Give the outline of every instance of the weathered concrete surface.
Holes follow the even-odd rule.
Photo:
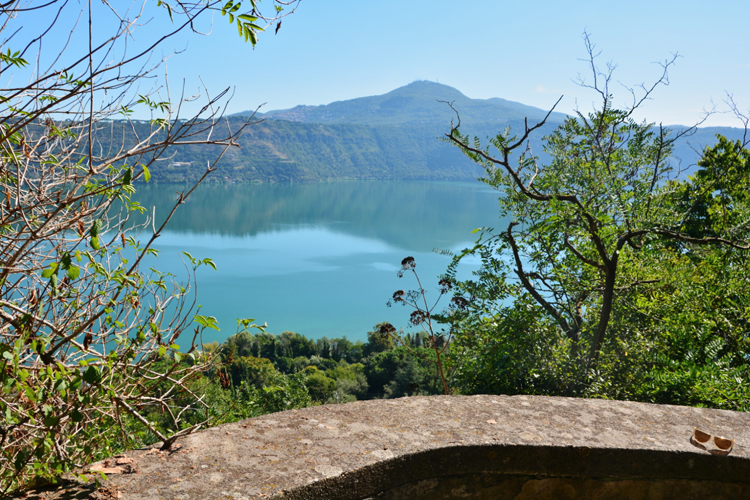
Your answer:
[[[526,396],[434,396],[372,401],[316,407],[274,414],[210,429],[179,440],[180,448],[172,453],[144,450],[127,453],[133,461],[131,474],[110,474],[100,498],[145,499],[238,499],[265,498],[304,499],[460,499],[673,498],[750,499],[750,415],[726,411],[626,402]],[[729,456],[716,456],[690,445],[693,427],[737,440]]]

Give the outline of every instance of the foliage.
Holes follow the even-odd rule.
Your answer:
[[[275,372],[262,388],[249,383],[232,384],[225,386],[215,380],[203,384],[200,391],[204,396],[209,410],[211,422],[217,425],[258,416],[263,414],[310,406],[312,402],[306,383],[306,377],[301,373],[289,375],[285,375]]]
[[[697,248],[691,255],[668,248],[649,256],[658,261],[645,262],[659,277],[659,283],[624,305],[618,324],[631,327],[630,335],[620,334],[620,345],[607,362],[612,368],[610,377],[601,376],[591,387],[591,393],[658,403],[681,404],[747,411],[750,407],[750,395],[747,382],[749,378],[747,356],[750,340],[750,329],[747,322],[750,309],[746,291],[748,257],[746,253],[709,248]]]
[[[260,358],[265,358],[276,364],[280,363],[284,366],[289,368],[300,365],[299,357],[305,359],[304,365],[300,369],[310,364],[336,366],[339,361],[344,360],[348,362],[356,363],[362,359],[365,346],[361,341],[353,343],[345,337],[338,339],[330,339],[323,337],[316,341],[294,332],[285,331],[278,335],[262,332],[254,334],[246,329],[230,337],[218,347],[217,351],[226,363],[238,357],[251,355]]]
[[[486,170],[484,182],[500,192],[501,216],[512,220],[501,233],[484,232],[474,247],[457,256],[447,275],[454,280],[457,262],[469,255],[477,255],[483,263],[473,279],[457,283],[456,292],[469,304],[450,318],[458,323],[453,351],[459,383],[465,391],[601,396],[726,407],[747,407],[746,392],[737,384],[746,380],[747,306],[743,293],[734,293],[721,300],[720,288],[737,290],[747,279],[748,222],[747,185],[748,154],[742,145],[720,137],[717,145],[704,151],[697,174],[684,181],[673,175],[669,160],[674,141],[689,130],[671,136],[668,129],[634,121],[633,112],[664,80],[673,60],[665,62],[663,76],[624,110],[614,108],[609,90],[612,73],[597,71],[592,45],[587,41],[595,83],[591,86],[602,99],[601,108],[589,114],[578,112],[544,140],[550,161],[542,164],[527,148],[514,163],[511,157],[544,122],[525,128],[519,138],[507,131],[491,138],[487,147],[459,132],[460,118],[446,137]]]
[[[220,354],[215,360],[217,364],[203,373],[208,381],[211,394],[216,394],[216,386],[223,387],[224,391],[233,391],[240,387],[253,387],[257,390],[280,384],[284,377],[298,377],[310,399],[308,404],[335,403],[376,398],[423,394],[435,394],[443,392],[442,382],[436,369],[435,350],[425,347],[426,337],[404,336],[405,346],[397,347],[392,338],[382,336],[379,331],[382,324],[378,324],[368,335],[370,341],[353,343],[344,338],[322,338],[315,341],[295,332],[283,332],[279,334],[241,332],[229,338],[215,349]],[[240,356],[240,352],[256,352],[261,341],[275,348],[263,350],[264,358]],[[207,400],[210,405],[222,399],[209,396]],[[409,349],[421,356],[415,360],[411,358]],[[222,408],[226,403],[218,403]]]
[[[229,376],[234,386],[238,386],[244,383],[259,388],[270,385],[273,375],[276,370],[271,362],[264,358],[258,358],[250,356],[243,356],[232,360],[228,367]]]
[[[124,233],[129,213],[144,209],[132,199],[136,180],[148,181],[157,159],[169,148],[185,143],[212,145],[227,150],[247,123],[233,130],[219,130],[219,99],[208,99],[201,115],[183,119],[180,104],[160,98],[158,85],[151,93],[139,94],[141,80],[156,76],[146,63],[153,48],[184,29],[192,29],[199,16],[222,7],[218,2],[172,3],[159,1],[177,26],[157,36],[148,50],[128,52],[126,40],[143,20],[138,12],[117,12],[88,5],[80,14],[90,22],[78,26],[73,4],[67,2],[3,3],[2,46],[7,49],[0,59],[0,71],[12,81],[30,82],[0,90],[0,318],[0,385],[0,413],[0,490],[4,493],[33,482],[53,481],[64,472],[131,443],[130,430],[138,426],[168,448],[176,438],[207,424],[199,412],[207,407],[190,387],[207,362],[197,348],[202,330],[216,326],[212,317],[196,315],[197,327],[190,327],[195,310],[189,284],[179,284],[172,276],[148,269],[144,259],[157,253],[152,246],[176,209],[196,187],[183,191],[165,221],[144,238]],[[55,43],[61,30],[74,39],[79,31],[88,40],[83,53],[74,53],[80,43]],[[129,115],[140,108],[153,118],[140,124],[138,135],[123,139],[135,126]],[[114,17],[114,31],[99,39],[91,29],[94,20],[103,25]],[[197,267],[214,263],[185,255],[191,281]],[[199,184],[215,167],[215,160],[195,179]],[[146,417],[156,412],[163,414],[163,426]],[[263,26],[243,24],[243,30],[260,31]],[[281,14],[277,11],[264,22],[273,22]],[[68,19],[77,24],[61,26]],[[107,137],[106,148],[98,140]]]
[[[396,347],[393,337],[389,334],[392,329],[389,323],[380,323],[374,326],[374,331],[367,332],[368,340],[363,349],[363,355],[368,356],[390,350]]]
[[[364,366],[364,372],[368,380],[370,394],[388,398],[409,395],[416,395],[439,394],[444,392],[442,381],[437,371],[434,357],[435,353],[432,349],[420,348],[413,351],[401,346],[395,349],[378,353],[369,358]]]
[[[694,238],[719,237],[725,235],[730,238],[740,239],[746,236],[746,222],[750,205],[750,195],[748,189],[750,182],[750,153],[739,140],[733,141],[719,135],[717,144],[704,150],[702,158],[698,162],[699,168],[689,182],[674,182],[669,187],[674,191],[673,200],[679,210],[687,215],[681,223],[681,231]]]
[[[425,124],[408,127],[372,126],[353,124],[314,124],[266,120],[246,130],[236,141],[240,147],[224,154],[218,164],[219,173],[210,179],[211,183],[231,182],[316,182],[343,179],[475,180],[480,171],[474,164],[447,145],[435,140],[441,131],[441,126]],[[197,179],[202,174],[202,167],[221,152],[220,148],[187,145],[169,151],[170,159],[151,173],[153,181],[163,183],[181,183]],[[122,131],[127,142],[135,141],[149,126],[149,122],[133,120],[133,131]],[[247,117],[227,117],[227,123],[230,128],[246,123]],[[101,133],[96,140],[109,148],[111,138]],[[208,133],[196,133],[196,138],[205,139]],[[478,133],[489,130],[488,125],[477,129]]]
[[[326,402],[344,402],[360,400],[368,398],[369,383],[364,372],[365,365],[361,363],[350,364],[342,360],[337,366],[326,371],[327,376],[335,380],[336,386],[332,397]]]
[[[307,377],[307,387],[313,400],[326,402],[333,394],[336,385],[335,381],[318,370],[318,368],[314,366],[307,366],[304,371]]]
[[[453,332],[452,323],[447,332],[443,330],[437,331],[438,322],[451,323],[454,313],[465,308],[467,304],[463,297],[455,296],[451,299],[449,307],[442,316],[434,312],[441,298],[453,288],[453,278],[445,277],[440,279],[438,283],[439,294],[434,301],[428,302],[426,292],[416,271],[416,263],[414,257],[407,257],[401,261],[401,269],[398,273],[398,277],[402,278],[405,273],[410,273],[416,280],[419,289],[409,291],[401,290],[395,291],[387,305],[399,304],[413,309],[410,315],[409,325],[422,329],[411,336],[402,336],[389,322],[378,325],[381,336],[385,338],[393,339],[418,358],[433,362],[442,383],[444,394],[450,394],[448,379],[445,368],[445,361],[448,356],[448,351],[453,338]],[[415,346],[421,344],[431,351],[429,356]]]

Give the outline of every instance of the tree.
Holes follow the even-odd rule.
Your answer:
[[[172,103],[167,82],[144,91],[160,66],[148,63],[155,47],[184,30],[196,30],[196,21],[213,12],[222,13],[253,46],[260,31],[295,9],[298,2],[273,1],[273,15],[263,17],[258,0],[243,14],[239,1],[156,2],[173,24],[133,53],[128,40],[144,21],[150,2],[141,9],[117,11],[109,4],[87,3],[78,15],[87,22],[79,24],[73,3],[53,0],[49,2],[7,2],[2,5],[0,72],[10,82],[0,93],[0,331],[0,410],[5,417],[0,430],[0,490],[4,492],[29,483],[33,478],[53,480],[63,472],[127,444],[129,425],[142,426],[168,449],[175,439],[208,423],[186,424],[185,416],[206,409],[187,383],[205,366],[198,347],[202,330],[217,327],[214,318],[197,315],[189,290],[194,276],[183,286],[174,277],[149,270],[144,260],[175,210],[196,187],[183,191],[162,226],[153,225],[146,237],[135,237],[128,227],[128,213],[143,209],[132,199],[136,181],[147,181],[158,160],[174,148],[202,143],[230,149],[248,122],[233,130],[220,121],[226,91],[206,99],[200,114],[188,118],[181,115],[184,96]],[[144,416],[156,410],[170,416],[169,426],[157,427]],[[187,406],[176,407],[172,404],[178,391],[195,396]],[[151,116],[148,127],[136,126],[132,115],[140,110]],[[184,255],[191,274],[197,267],[214,263]],[[101,37],[92,28],[114,20],[113,31]],[[206,167],[198,184],[215,169],[215,162]],[[83,51],[76,39],[80,33],[86,40]],[[187,330],[189,334],[178,346],[178,337]]]
[[[232,385],[238,387],[243,384],[250,384],[259,389],[268,385],[271,380],[278,374],[272,362],[265,358],[259,358],[251,356],[243,356],[233,359],[233,361],[225,367],[231,378]]]
[[[396,346],[390,332],[383,330],[391,325],[388,323],[379,323],[373,327],[373,330],[367,333],[368,339],[363,350],[363,356],[367,357],[374,354],[394,349]]]
[[[501,215],[512,219],[507,228],[496,234],[484,234],[474,247],[459,255],[448,273],[454,278],[456,263],[469,254],[479,255],[483,262],[476,279],[463,282],[457,289],[470,304],[466,312],[456,311],[464,322],[456,347],[473,364],[482,363],[474,336],[492,336],[494,331],[504,339],[495,355],[511,354],[501,368],[519,381],[515,389],[579,394],[596,383],[604,364],[600,358],[608,352],[607,363],[628,355],[626,346],[641,342],[637,324],[628,324],[643,301],[662,285],[666,250],[699,253],[704,249],[743,254],[749,249],[747,204],[740,187],[732,193],[714,195],[726,173],[739,183],[745,164],[720,160],[729,154],[733,159],[743,155],[734,148],[720,144],[720,151],[707,151],[702,162],[717,167],[715,174],[704,170],[687,182],[679,181],[668,163],[673,142],[691,130],[674,134],[660,126],[636,122],[632,115],[660,84],[667,83],[667,72],[675,59],[664,62],[662,77],[639,94],[631,89],[632,103],[623,109],[615,109],[610,89],[613,65],[603,72],[596,67],[595,47],[584,36],[593,72],[593,84],[581,83],[595,91],[601,99],[601,108],[588,114],[577,112],[545,140],[545,149],[552,161],[544,165],[523,145],[547,120],[525,128],[519,138],[507,131],[496,136],[486,146],[460,133],[460,117],[445,137],[485,169],[485,182],[500,192]],[[518,359],[511,355],[519,346],[513,335],[528,341],[527,353]],[[703,213],[715,215],[709,231],[697,231]]]
[[[659,250],[642,255],[641,266],[654,270],[659,282],[637,298],[639,309],[630,311],[621,321],[637,325],[659,340],[650,344],[650,351],[639,369],[630,371],[628,375],[634,382],[625,387],[626,396],[648,401],[677,403],[745,411],[750,410],[750,392],[747,387],[750,370],[747,361],[750,338],[749,318],[750,299],[746,293],[750,253],[725,245],[692,245],[677,241],[666,241]],[[750,153],[740,141],[732,142],[718,135],[718,142],[714,147],[705,148],[696,172],[686,180],[666,183],[665,190],[671,194],[665,202],[685,215],[681,223],[683,232],[694,238],[746,237],[749,206],[747,196]]]
[[[393,349],[375,353],[364,360],[364,373],[366,377],[370,397],[400,397],[408,394],[412,395],[423,394],[437,394],[444,393],[444,384],[436,368],[435,352],[429,348],[408,349],[402,345]]]
[[[314,401],[325,402],[332,396],[336,386],[336,381],[330,378],[323,372],[319,371],[317,367],[313,366],[309,366],[304,369],[306,376],[305,384],[309,392],[310,396]]]

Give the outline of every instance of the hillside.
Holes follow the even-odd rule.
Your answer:
[[[318,106],[298,106],[292,109],[270,111],[258,115],[265,121],[247,128],[239,141],[240,149],[233,148],[221,159],[218,172],[210,179],[216,182],[312,182],[343,179],[474,180],[483,172],[456,148],[441,140],[456,115],[444,101],[452,102],[461,115],[462,131],[486,139],[510,126],[513,131],[522,131],[524,117],[534,122],[544,117],[548,111],[499,98],[471,99],[452,87],[432,82],[418,81],[382,95],[365,97]],[[178,182],[199,176],[207,162],[216,157],[219,148],[187,146],[170,151],[171,158],[152,171],[153,179],[158,182]],[[692,171],[703,147],[716,143],[715,134],[720,133],[734,139],[741,137],[741,128],[701,128],[675,145],[673,165],[685,174]],[[546,126],[532,137],[532,150],[545,161],[541,138],[560,124],[566,115],[553,112]],[[230,126],[236,128],[251,112],[230,116]],[[685,127],[673,126],[675,132]]]
[[[215,181],[259,182],[312,182],[341,179],[475,180],[483,171],[454,147],[440,139],[449,127],[427,124],[404,126],[370,126],[355,124],[321,124],[269,120],[247,128],[239,140],[240,148],[231,148],[219,162],[219,170],[211,177]],[[188,146],[172,150],[170,160],[151,170],[152,178],[158,182],[177,182],[199,176],[207,162],[215,158],[219,151],[219,147]],[[484,137],[496,131],[496,126],[474,126],[466,130]],[[230,118],[230,126],[237,128],[240,118]],[[513,128],[522,126],[521,122],[508,122]]]
[[[483,172],[456,148],[440,140],[449,129],[455,114],[445,102],[451,102],[461,115],[462,131],[484,138],[495,134],[509,126],[516,130],[522,129],[525,116],[535,120],[543,118],[547,111],[498,98],[484,100],[468,98],[452,87],[431,82],[417,81],[383,95],[340,101],[321,106],[298,106],[289,110],[279,110],[256,114],[263,122],[248,128],[239,141],[241,148],[230,150],[221,161],[213,180],[249,182],[312,182],[339,179],[474,180]],[[169,182],[198,177],[205,163],[218,152],[218,148],[188,147],[175,150],[172,160],[151,174],[156,182]],[[554,112],[544,132],[550,132],[565,116]],[[230,122],[242,120],[253,113],[249,111],[230,116]],[[537,137],[532,145],[541,151],[541,144]]]

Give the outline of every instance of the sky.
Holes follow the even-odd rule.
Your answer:
[[[623,2],[565,1],[514,2],[502,0],[448,1],[440,0],[302,0],[297,12],[283,20],[279,34],[263,34],[254,50],[242,44],[218,20],[213,27],[215,36],[190,41],[186,53],[191,61],[202,61],[197,69],[210,87],[235,86],[236,95],[230,109],[240,111],[266,102],[265,109],[284,109],[300,104],[314,105],[384,93],[422,78],[452,86],[471,98],[499,97],[546,109],[563,95],[559,110],[570,114],[577,107],[588,112],[598,100],[596,94],[575,84],[579,75],[592,82],[582,33],[587,32],[601,54],[597,61],[604,69],[609,61],[616,64],[611,91],[622,106],[630,102],[628,87],[654,83],[663,71],[658,63],[679,55],[669,74],[669,86],[658,88],[638,118],[668,124],[693,124],[701,119],[705,110],[727,111],[726,93],[731,93],[742,111],[750,111],[750,51],[747,28],[750,24],[750,7],[745,0],[709,2],[660,0]],[[716,113],[705,125],[741,126],[731,114]],[[176,73],[191,72],[190,63],[175,59]]]
[[[703,125],[742,126],[724,103],[729,92],[741,110],[750,114],[750,53],[747,35],[750,17],[747,0],[704,1],[638,0],[627,2],[561,1],[512,2],[503,0],[450,1],[442,0],[302,0],[296,12],[283,19],[281,30],[261,34],[256,48],[241,41],[225,17],[216,16],[202,28],[212,33],[206,37],[188,33],[165,42],[155,52],[154,58],[167,57],[168,76],[172,89],[185,85],[189,93],[205,85],[213,95],[227,87],[234,93],[226,111],[239,112],[264,104],[262,110],[283,109],[301,104],[314,105],[385,93],[419,79],[450,85],[471,98],[499,97],[548,110],[563,95],[557,110],[568,113],[576,109],[589,112],[599,101],[596,93],[577,84],[579,77],[592,84],[592,75],[582,34],[586,31],[600,54],[596,61],[604,71],[609,63],[616,64],[610,87],[616,105],[625,106],[633,101],[629,90],[654,83],[662,75],[662,63],[679,55],[669,70],[669,86],[659,86],[635,116],[655,123],[692,125],[700,121],[708,110],[716,111]],[[133,35],[132,46],[170,28],[168,17],[156,10],[150,23]],[[98,23],[99,31],[106,32],[106,24]]]

